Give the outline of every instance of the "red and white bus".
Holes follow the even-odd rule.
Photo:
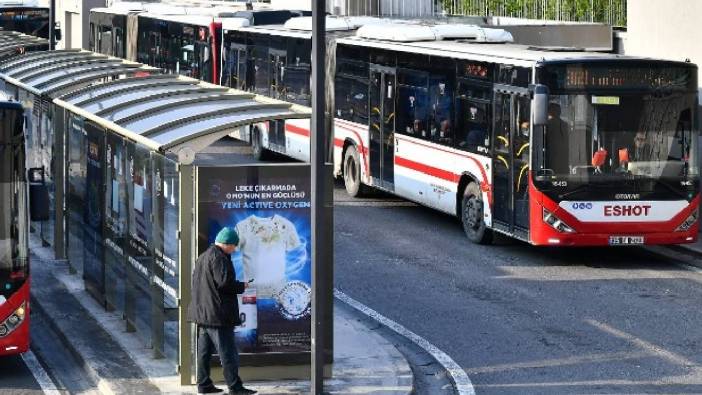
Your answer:
[[[697,107],[697,66],[690,63],[626,57],[612,54],[513,44],[507,31],[463,25],[376,21],[364,23],[354,34],[332,37],[327,89],[334,89],[334,154],[335,174],[344,178],[347,191],[355,196],[371,186],[459,217],[470,241],[487,244],[495,231],[533,244],[568,246],[690,243],[698,239],[698,216],[700,204]],[[309,77],[310,19],[292,19],[285,25],[240,28],[224,34],[225,58],[223,81],[238,81],[240,87],[300,104],[309,102]],[[309,121],[289,121],[285,125],[269,124],[235,133],[235,137],[251,140],[256,152],[275,151],[303,160],[309,160]],[[333,31],[340,21],[330,17],[327,22]]]
[[[218,84],[220,73],[220,60],[222,29],[223,24],[229,28],[260,24],[282,23],[294,16],[303,16],[303,11],[275,10],[259,7],[255,10],[246,10],[244,4],[232,3],[230,7],[175,6],[156,3],[151,4],[131,3],[116,3],[113,7],[91,9],[90,16],[89,50],[146,64],[164,69],[175,74],[179,74]]]
[[[25,166],[24,110],[19,103],[0,98],[0,192],[0,356],[26,352],[29,348],[29,328],[30,288],[28,232],[29,220]]]

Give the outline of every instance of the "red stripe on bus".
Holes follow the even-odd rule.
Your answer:
[[[310,131],[301,127],[296,126],[288,123],[286,123],[285,126],[285,130],[294,134],[300,135],[302,136],[309,137],[310,135]]]
[[[487,193],[488,197],[488,203],[492,208],[492,197],[491,186],[488,179],[487,173],[479,160],[471,155],[467,153],[461,153],[452,151],[438,147],[433,146],[422,142],[418,142],[407,138],[402,138],[398,136],[398,140],[412,144],[415,144],[427,148],[455,155],[464,158],[468,159],[475,163],[481,174],[482,180],[478,180],[482,191]]]
[[[369,166],[367,158],[368,151],[364,145],[360,133],[353,129],[347,126],[336,124],[335,126],[341,129],[343,129],[355,134],[358,140],[360,154],[362,158],[366,172],[366,174],[370,174]]]
[[[407,159],[401,157],[395,156],[395,163],[396,165],[420,172],[428,175],[455,183],[458,183],[460,179],[460,175],[456,174],[452,172],[427,165]]]

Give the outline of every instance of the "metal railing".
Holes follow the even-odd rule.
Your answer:
[[[626,6],[627,0],[326,0],[331,13],[346,15],[368,15],[401,18],[455,16],[494,16],[564,21],[601,22],[616,26],[626,26]]]

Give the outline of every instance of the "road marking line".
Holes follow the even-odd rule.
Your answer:
[[[367,306],[347,295],[338,289],[334,289],[334,296],[338,299],[375,320],[394,331],[400,335],[407,338],[423,349],[439,362],[448,373],[459,395],[476,395],[471,381],[465,371],[449,356],[444,352],[423,338],[399,324],[389,319]]]
[[[629,342],[637,346],[652,355],[660,357],[680,366],[697,366],[696,363],[682,356],[670,351],[664,349],[654,344],[634,336],[634,335],[625,332],[612,327],[602,322],[591,319],[586,319],[585,322],[605,332]]]
[[[53,382],[32,351],[30,350],[20,355],[41,388],[44,394],[49,395],[60,395],[60,393]]]
[[[525,362],[480,367],[467,369],[467,373],[474,374],[496,373],[514,370],[535,368],[554,367],[569,365],[574,365],[586,363],[598,363],[614,361],[622,361],[632,359],[639,359],[645,357],[649,357],[650,353],[642,351],[638,352],[628,352],[623,352],[603,353],[542,360],[537,360]]]
[[[412,202],[400,201],[335,201],[333,206],[340,207],[403,207],[418,207],[418,204]]]

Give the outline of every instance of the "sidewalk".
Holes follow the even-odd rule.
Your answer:
[[[136,334],[124,332],[125,323],[118,314],[107,312],[86,292],[80,275],[68,274],[68,264],[51,259],[51,251],[32,241],[32,306],[47,316],[47,320],[66,346],[84,366],[103,394],[192,394],[197,392],[194,386],[180,386],[173,362],[151,359],[151,350],[146,348]],[[413,386],[412,372],[405,358],[393,345],[359,320],[347,309],[335,302],[334,317],[334,346],[335,352],[332,378],[325,381],[325,390],[334,394],[351,394],[368,393],[394,395],[411,393]],[[261,394],[300,394],[309,392],[309,381],[267,381],[246,383]]]

